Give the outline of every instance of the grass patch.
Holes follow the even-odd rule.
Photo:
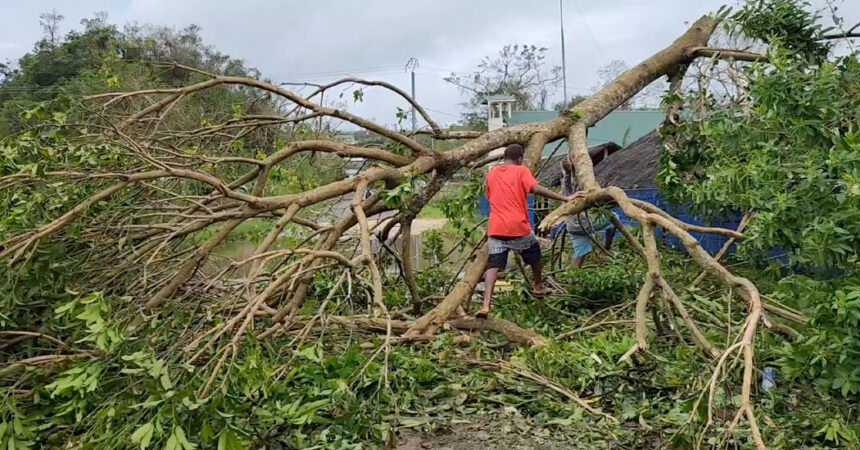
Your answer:
[[[442,210],[439,206],[433,205],[429,205],[422,209],[417,218],[422,219],[441,219],[445,218],[444,214]]]

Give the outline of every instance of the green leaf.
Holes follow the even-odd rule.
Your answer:
[[[408,428],[412,428],[419,427],[426,424],[427,422],[423,420],[416,419],[414,418],[402,417],[399,421],[401,427]]]
[[[73,309],[77,303],[77,300],[73,300],[60,306],[55,309],[55,313],[58,317],[62,315],[64,313],[69,311]]]
[[[209,422],[205,422],[202,427],[201,435],[203,439],[207,442],[211,442],[214,439],[215,435],[214,431],[211,426]]]
[[[218,450],[244,450],[245,448],[240,439],[229,429],[225,429],[220,435],[218,441]]]
[[[304,357],[309,360],[317,363],[321,362],[320,352],[317,346],[309,346],[297,352],[297,355]]]
[[[168,373],[168,369],[165,367],[160,377],[160,381],[162,386],[165,390],[170,390],[173,386]]]
[[[154,430],[154,426],[151,421],[145,424],[138,427],[136,431],[132,434],[131,439],[133,443],[138,445],[142,449],[146,449],[150,442],[152,438]]]
[[[574,420],[571,418],[555,418],[548,421],[547,420],[547,424],[557,425],[564,426],[569,426],[573,424]]]
[[[188,441],[183,428],[179,426],[175,426],[170,436],[165,445],[164,450],[191,450],[197,447],[196,445]]]
[[[182,450],[181,446],[178,443],[178,441],[174,433],[171,433],[170,437],[169,437],[164,446],[163,450]]]
[[[184,431],[182,427],[175,427],[174,432],[177,437],[177,439],[182,448],[186,450],[190,450],[196,448],[196,445],[191,443],[187,439]]]

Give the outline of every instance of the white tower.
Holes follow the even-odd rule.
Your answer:
[[[504,127],[505,120],[510,118],[517,100],[513,96],[505,95],[491,95],[486,97],[482,103],[487,105],[488,111],[488,131],[492,131]]]

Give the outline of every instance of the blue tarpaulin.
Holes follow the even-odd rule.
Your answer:
[[[646,201],[668,212],[681,221],[692,225],[718,227],[733,230],[738,228],[741,218],[741,214],[735,213],[728,213],[717,219],[707,220],[689,213],[686,207],[680,207],[667,203],[657,189],[631,189],[624,192],[631,198]],[[695,232],[689,233],[700,242],[703,249],[712,255],[716,254],[729,239],[728,236]],[[634,221],[621,212],[620,208],[616,207],[612,211],[617,214],[621,222],[626,225],[630,225]],[[669,235],[666,239],[667,244],[677,247],[682,247],[680,240],[674,236]],[[660,240],[664,238],[662,229],[657,228],[657,236]],[[733,247],[730,251],[734,251]]]
[[[667,203],[657,189],[631,189],[624,192],[631,198],[641,200],[652,204],[668,212],[681,221],[693,225],[716,227],[734,230],[738,228],[741,218],[741,213],[725,213],[722,217],[714,219],[707,219],[688,213],[687,208]],[[728,240],[727,236],[694,232],[689,233],[700,242],[703,249],[712,255],[716,254]],[[619,218],[624,225],[636,225],[635,221],[625,215],[617,206],[612,210]],[[479,205],[479,213],[486,218],[489,214],[489,204],[487,198],[482,198]],[[666,242],[670,245],[680,248],[683,246],[677,237],[671,235],[666,237]],[[534,202],[533,197],[529,195],[530,222],[535,226]],[[771,251],[771,257],[785,260],[784,252],[777,248]],[[564,224],[560,224],[550,235],[554,236],[564,229]],[[664,238],[662,229],[657,228],[657,236],[660,240]],[[729,252],[734,252],[734,245]]]

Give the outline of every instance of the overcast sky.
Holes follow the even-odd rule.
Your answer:
[[[107,11],[110,23],[138,22],[181,27],[192,23],[201,26],[204,40],[218,49],[261,70],[265,77],[277,82],[294,81],[325,82],[350,74],[366,78],[383,79],[408,90],[409,76],[402,67],[412,56],[418,60],[416,97],[441,124],[457,121],[464,95],[441,79],[450,72],[468,72],[483,56],[497,51],[506,43],[525,43],[548,47],[550,64],[560,64],[559,0],[290,0],[0,0],[0,61],[15,60],[27,52],[41,36],[38,14],[55,9],[66,17],[61,30],[81,29],[80,20],[98,11]],[[564,0],[568,95],[585,94],[597,83],[596,68],[616,58],[633,65],[668,44],[684,31],[688,23],[732,0]],[[347,106],[352,111],[383,123],[395,123],[395,111],[400,102],[385,93],[368,91],[363,104]],[[852,24],[860,20],[860,0],[846,0],[841,6],[841,14]],[[823,5],[825,0],[813,0],[814,4]]]

